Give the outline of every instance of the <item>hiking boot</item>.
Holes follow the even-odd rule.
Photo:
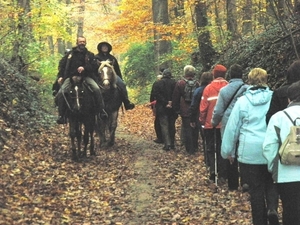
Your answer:
[[[274,210],[268,210],[267,216],[269,221],[269,224],[272,225],[279,225],[278,214],[276,211],[277,210],[272,209]]]
[[[248,192],[249,190],[249,185],[246,183],[245,182],[242,186],[242,192]]]
[[[211,173],[209,177],[209,180],[214,181],[215,181],[215,177],[216,177],[215,173]]]
[[[59,116],[59,117],[56,122],[58,123],[56,124],[67,124],[67,121],[65,117],[63,116]]]
[[[168,151],[172,150],[171,149],[171,146],[167,145],[166,144],[163,148],[163,150]]]
[[[155,141],[153,142],[160,144],[165,143],[163,141],[159,139],[156,139],[152,141]]]
[[[124,102],[124,106],[126,110],[130,110],[134,109],[135,106],[133,102],[132,104],[127,98]]]

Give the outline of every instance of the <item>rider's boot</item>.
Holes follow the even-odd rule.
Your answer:
[[[128,98],[124,98],[123,102],[124,104],[124,106],[126,110],[130,110],[134,109],[135,105],[134,103],[130,102]]]
[[[65,106],[64,102],[59,102],[58,105],[58,110],[59,114],[58,118],[56,122],[58,123],[56,124],[66,124],[67,122],[67,120],[65,114],[66,110],[66,106]]]

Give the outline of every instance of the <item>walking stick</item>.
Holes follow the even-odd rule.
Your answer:
[[[215,158],[214,156],[215,160],[215,183],[217,187],[218,185],[218,174],[217,159],[217,142],[216,138],[217,138],[216,132],[216,128],[215,127],[213,128],[214,132],[214,154]]]

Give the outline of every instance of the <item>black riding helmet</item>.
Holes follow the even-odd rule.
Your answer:
[[[112,48],[111,44],[110,44],[107,42],[100,42],[97,47],[97,49],[99,53],[102,52],[101,49],[102,46],[104,45],[108,46],[108,53],[111,52]]]

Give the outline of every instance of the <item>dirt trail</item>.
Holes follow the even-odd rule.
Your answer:
[[[250,206],[247,195],[240,192],[229,192],[226,185],[220,186],[217,192],[214,185],[208,178],[207,169],[203,162],[203,152],[199,151],[194,155],[188,155],[180,144],[177,136],[176,150],[167,152],[162,150],[163,146],[153,142],[153,118],[150,110],[142,107],[137,108],[121,116],[116,135],[116,144],[108,149],[98,149],[99,141],[97,136],[97,155],[78,162],[71,161],[70,142],[68,135],[68,129],[54,124],[54,129],[32,133],[23,140],[25,135],[21,132],[16,134],[7,148],[0,153],[0,159],[2,163],[0,167],[1,178],[0,191],[0,224],[7,225],[13,224],[18,225],[28,224],[71,225],[190,225],[251,225]]]

